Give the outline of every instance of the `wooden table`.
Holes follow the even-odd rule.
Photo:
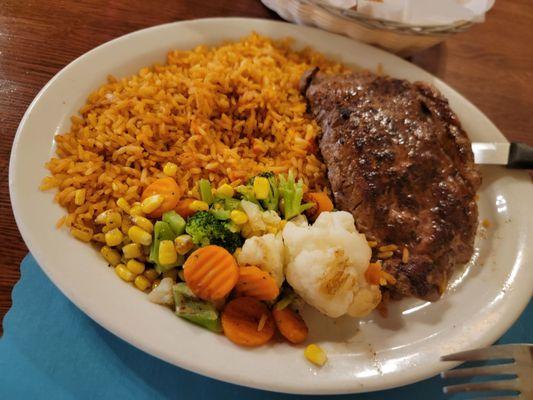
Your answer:
[[[19,234],[12,215],[8,191],[8,165],[12,141],[22,115],[33,98],[47,81],[69,62],[98,45],[129,32],[159,24],[186,19],[219,16],[242,16],[279,19],[277,15],[266,8],[257,0],[182,1],[145,0],[51,0],[45,1],[23,0],[1,0],[0,8],[0,229],[3,239],[0,249],[0,319],[4,316],[11,304],[11,291],[19,276],[19,262],[28,251]],[[529,0],[499,0],[489,14],[486,22],[449,40],[445,44],[416,55],[412,61],[433,73],[458,90],[477,105],[501,130],[511,140],[523,141],[533,145],[533,45],[533,2]]]

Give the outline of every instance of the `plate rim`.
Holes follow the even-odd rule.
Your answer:
[[[84,53],[66,65],[51,78],[36,95],[23,115],[16,132],[11,149],[9,165],[9,191],[12,209],[16,223],[23,240],[41,268],[56,287],[77,307],[102,327],[117,336],[145,352],[169,363],[208,377],[235,384],[269,391],[298,394],[337,394],[362,392],[355,385],[345,388],[338,388],[334,390],[321,390],[314,387],[310,391],[296,385],[279,385],[274,388],[271,384],[246,381],[236,376],[204,366],[184,358],[178,363],[152,346],[142,343],[119,329],[106,318],[99,315],[69,288],[60,286],[57,277],[58,273],[43,262],[43,256],[30,239],[30,227],[25,223],[17,201],[18,195],[14,181],[14,167],[17,161],[17,155],[25,125],[33,110],[49,87],[62,77],[63,73],[88,56],[99,51],[103,48],[119,43],[137,35],[141,36],[150,31],[154,31],[177,25],[192,25],[199,23],[233,22],[238,23],[243,20],[250,22],[257,21],[263,23],[283,25],[296,25],[287,22],[258,18],[234,17],[214,17],[172,22],[153,26],[131,32],[108,41]],[[501,136],[502,140],[508,141],[490,119],[469,100],[439,78],[419,67],[393,54],[364,43],[313,27],[297,26],[297,29],[319,31],[323,34],[350,40],[379,52],[393,56],[403,63],[409,64],[411,68],[430,76],[434,81],[450,90],[468,106],[494,126],[495,131]],[[515,322],[529,302],[525,301],[508,314],[504,324],[499,321],[498,329],[489,331],[481,342],[485,345],[490,345],[495,341]],[[442,369],[437,369],[430,374],[421,372],[417,374],[413,374],[407,379],[397,379],[390,384],[386,384],[379,387],[364,388],[365,392],[377,391],[411,384],[433,376]],[[448,368],[452,368],[460,363],[450,363]]]

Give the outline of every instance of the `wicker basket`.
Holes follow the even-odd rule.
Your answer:
[[[473,25],[473,21],[461,21],[447,25],[425,26],[414,26],[392,21],[377,19],[361,14],[354,10],[335,7],[328,4],[322,0],[262,0],[263,4],[277,13],[284,19],[305,25],[314,26],[333,32],[345,35],[354,39],[380,47],[403,56],[407,56],[432,46],[443,41],[449,36],[467,29]]]

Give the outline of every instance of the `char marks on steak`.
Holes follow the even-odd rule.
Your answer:
[[[328,170],[328,176],[337,209],[350,211],[354,216],[358,229],[380,244],[397,244],[401,249],[383,263],[383,268],[397,279],[397,283],[390,289],[397,294],[417,297],[433,301],[439,298],[455,265],[469,261],[472,254],[478,216],[475,196],[481,182],[481,177],[474,163],[470,142],[455,114],[451,110],[446,99],[434,88],[428,84],[395,79],[366,72],[329,76],[312,69],[304,74],[301,81],[301,89],[308,102],[309,109],[323,130],[318,146]],[[402,246],[408,247],[410,258],[405,264],[401,259]]]

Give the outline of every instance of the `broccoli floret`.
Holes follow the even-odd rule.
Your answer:
[[[198,245],[203,246],[210,244],[210,239],[212,227],[216,222],[216,218],[207,212],[203,211],[196,213],[188,218],[185,229],[188,234],[191,235],[193,242]]]
[[[225,248],[231,253],[232,253],[243,244],[243,239],[239,233],[230,231],[226,226],[224,221],[219,220],[209,212],[205,211],[201,211],[188,218],[185,230],[191,236],[193,241],[196,245],[203,246],[210,245],[208,244],[217,245]]]
[[[303,184],[301,180],[295,181],[292,171],[289,171],[288,176],[280,175],[279,178],[279,190],[282,196],[284,209],[283,210],[284,218],[287,220],[291,219],[308,209],[314,206],[313,202],[302,204],[303,194]]]

